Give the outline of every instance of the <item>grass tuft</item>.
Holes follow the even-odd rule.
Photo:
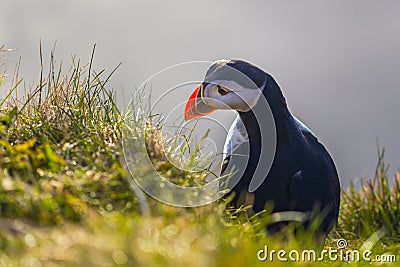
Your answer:
[[[374,177],[370,180],[365,178],[361,180],[361,189],[356,191],[354,182],[350,182],[350,187],[342,193],[342,200],[339,224],[339,229],[344,233],[349,232],[353,235],[365,238],[369,237],[378,231],[385,231],[385,236],[381,241],[385,240],[390,243],[396,243],[400,242],[400,173],[396,173],[392,186],[389,178],[387,174],[390,165],[385,163],[384,158],[385,150],[378,149],[378,161]]]

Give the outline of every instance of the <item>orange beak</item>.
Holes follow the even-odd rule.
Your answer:
[[[203,90],[203,83],[196,87],[196,88],[190,96],[186,104],[184,113],[184,117],[185,121],[189,121],[198,118],[205,116],[214,112],[216,109],[209,106],[204,102],[202,98]]]

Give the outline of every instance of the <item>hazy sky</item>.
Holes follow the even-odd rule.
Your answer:
[[[222,58],[239,58],[252,62],[273,75],[281,86],[291,111],[310,127],[331,153],[337,165],[342,183],[345,187],[349,180],[373,172],[377,161],[376,140],[387,149],[386,159],[392,164],[392,174],[400,165],[400,118],[400,2],[394,1],[192,1],[70,1],[44,0],[40,1],[0,0],[0,43],[17,50],[2,56],[7,58],[5,68],[11,73],[18,58],[23,57],[19,75],[29,84],[36,80],[39,72],[39,39],[42,39],[44,54],[48,56],[53,45],[57,41],[56,58],[67,66],[71,55],[76,55],[84,62],[88,62],[93,44],[97,44],[95,67],[98,71],[103,68],[112,69],[122,61],[122,66],[113,77],[111,83],[116,91],[124,90],[126,95],[157,71],[174,64],[195,60],[214,60]],[[0,96],[4,95],[5,88],[1,86]],[[194,73],[195,77],[201,77],[204,73]]]

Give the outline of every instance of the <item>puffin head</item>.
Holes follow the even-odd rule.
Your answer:
[[[256,104],[261,96],[266,83],[268,74],[257,67],[247,62],[240,60],[218,60],[211,65],[207,71],[204,79],[190,96],[185,106],[184,117],[185,121],[187,121],[207,115],[219,109],[225,109],[235,110],[241,112],[246,112],[251,110]]]

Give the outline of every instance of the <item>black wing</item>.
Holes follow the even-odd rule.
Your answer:
[[[339,212],[340,198],[340,186],[337,171],[334,163],[328,152],[325,148],[312,133],[308,128],[302,125],[301,131],[305,140],[302,155],[306,155],[300,159],[300,169],[292,176],[290,189],[291,199],[296,200],[292,204],[295,210],[304,211],[309,211],[310,206],[320,210],[323,217],[321,228],[323,232],[328,233],[337,221]]]

